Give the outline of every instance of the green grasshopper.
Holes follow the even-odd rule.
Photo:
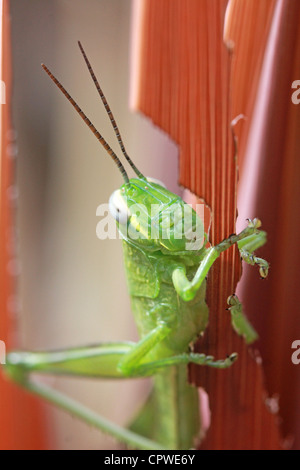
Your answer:
[[[67,98],[118,166],[125,183],[111,195],[109,206],[122,238],[125,266],[131,303],[141,340],[136,343],[130,342],[110,343],[50,352],[30,352],[14,351],[7,354],[5,370],[10,378],[28,390],[59,406],[131,447],[138,449],[189,449],[196,445],[201,429],[198,407],[198,390],[188,382],[187,365],[191,363],[222,369],[230,368],[237,358],[237,353],[232,353],[223,359],[193,352],[192,346],[199,335],[203,335],[208,322],[208,308],[205,301],[206,278],[213,263],[226,249],[237,243],[242,258],[248,263],[258,265],[261,276],[266,278],[268,271],[268,263],[252,253],[266,242],[266,233],[259,230],[260,223],[259,219],[249,220],[246,228],[238,235],[233,234],[216,246],[208,246],[201,219],[179,196],[167,190],[163,184],[143,176],[127,154],[116,123],[83,48],[78,44],[111,121],[123,154],[135,173],[135,178],[129,178],[120,160],[70,95],[45,65],[41,65]],[[48,386],[34,380],[30,374],[37,372],[103,378],[153,377],[153,389],[139,414],[128,428],[118,426],[98,415],[84,406]],[[247,343],[253,342],[257,335],[243,314],[241,305],[236,296],[231,296],[228,301],[233,327],[238,334],[244,336]]]

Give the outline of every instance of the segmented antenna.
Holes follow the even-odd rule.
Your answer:
[[[97,79],[90,63],[82,46],[80,41],[78,41],[78,44],[87,66],[92,79],[103,103],[112,125],[122,152],[128,162],[131,166],[134,171],[138,176],[140,178],[145,178],[135,165],[127,153],[121,136],[117,125],[109,105],[108,104],[106,99]]]
[[[52,80],[62,92],[73,106],[78,113],[91,130],[98,140],[100,142],[116,164],[120,171],[125,182],[125,183],[129,183],[129,179],[124,167],[118,157],[95,127],[78,105],[75,101],[62,85],[44,64],[41,64],[43,68]]]

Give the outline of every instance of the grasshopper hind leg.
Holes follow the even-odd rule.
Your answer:
[[[165,448],[160,443],[121,426],[117,425],[76,400],[48,385],[32,377],[31,373],[36,372],[51,373],[61,373],[69,375],[78,375],[76,372],[83,376],[94,376],[88,372],[98,363],[98,376],[101,372],[99,370],[103,358],[111,359],[111,366],[115,365],[120,356],[130,349],[130,345],[126,343],[124,344],[117,344],[112,348],[111,344],[92,348],[80,348],[72,351],[64,352],[70,356],[63,359],[62,355],[62,351],[53,353],[36,353],[12,352],[7,355],[7,360],[3,370],[7,376],[25,389],[67,412],[99,430],[110,435],[120,442],[124,443],[129,447],[134,449],[149,450],[161,450]],[[110,377],[121,378],[121,375],[116,368],[111,373]],[[46,360],[42,355],[47,355],[48,363]]]

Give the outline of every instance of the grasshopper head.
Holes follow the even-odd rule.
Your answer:
[[[43,63],[42,66],[51,79],[65,96],[101,144],[117,166],[124,180],[123,184],[120,189],[114,192],[110,199],[110,211],[115,218],[120,232],[124,239],[131,243],[149,250],[161,250],[165,253],[181,253],[191,249],[201,250],[204,239],[203,224],[197,214],[176,195],[167,190],[164,185],[152,179],[144,177],[126,152],[117,124],[84,50],[80,42],[78,44],[91,76],[107,112],[123,155],[137,176],[137,178],[130,179],[120,159],[64,87]]]
[[[110,211],[116,221],[119,230],[123,238],[127,241],[150,250],[161,250],[166,253],[183,252],[187,250],[200,250],[203,245],[204,237],[203,225],[201,220],[193,209],[183,201],[180,197],[166,189],[164,185],[156,180],[148,178],[134,178],[124,184],[112,194],[109,203]]]

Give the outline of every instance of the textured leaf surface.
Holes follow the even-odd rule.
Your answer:
[[[223,27],[227,1],[209,0],[176,0],[168,1],[144,0],[139,19],[142,33],[138,74],[140,81],[135,98],[135,106],[172,137],[180,149],[180,183],[205,201],[210,208],[212,220],[210,235],[210,240],[214,245],[235,231],[238,172],[231,121],[235,112],[241,112],[247,99],[248,76],[242,70],[243,76],[231,78],[231,73],[239,73],[231,66],[234,59],[231,44],[225,46],[223,42]],[[240,260],[234,248],[224,253],[211,271],[208,279],[207,300],[210,310],[210,322],[203,341],[198,344],[198,350],[221,358],[234,351],[239,352],[239,361],[228,371],[217,371],[206,368],[191,368],[191,380],[204,388],[209,395],[212,415],[211,425],[202,447],[213,449],[278,449],[280,445],[276,418],[266,407],[266,394],[260,360],[253,357],[243,342],[232,329],[226,306],[226,298],[235,292],[241,272]],[[257,47],[264,47],[267,26],[261,27],[270,20],[272,1],[259,12]],[[237,15],[239,24],[242,15],[244,21],[254,21],[254,10],[250,19],[251,2],[235,2],[244,4],[244,10]],[[232,99],[232,85],[238,82],[240,95]],[[252,49],[250,32],[243,44],[244,49]],[[236,26],[240,38],[243,34],[244,25]],[[255,62],[256,51],[247,58]],[[244,58],[244,68],[246,59],[241,51],[237,56]]]

